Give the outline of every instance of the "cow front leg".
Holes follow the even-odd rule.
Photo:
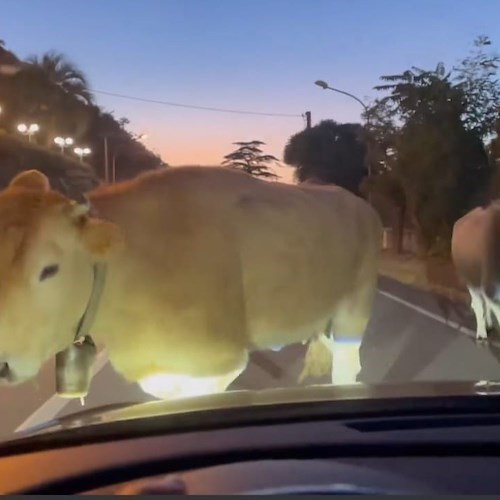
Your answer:
[[[476,342],[483,343],[487,342],[488,338],[487,336],[485,306],[480,292],[469,288],[469,292],[471,297],[471,307],[475,315],[476,323]]]
[[[328,335],[322,335],[321,340],[330,351],[332,356],[331,379],[332,385],[348,385],[358,383],[357,379],[358,375],[361,370],[359,352],[361,341],[356,338],[341,338],[331,333]]]
[[[361,370],[359,351],[361,342],[358,339],[346,338],[344,339],[333,339],[332,381],[332,384],[341,385],[354,384],[358,383],[357,379],[358,375]]]

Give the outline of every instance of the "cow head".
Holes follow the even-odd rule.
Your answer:
[[[0,382],[17,383],[34,377],[48,359],[71,344],[76,327],[86,307],[92,288],[94,263],[108,258],[121,241],[119,230],[115,225],[89,216],[87,205],[75,202],[52,190],[47,177],[36,170],[23,172],[14,178],[8,187],[0,192]]]

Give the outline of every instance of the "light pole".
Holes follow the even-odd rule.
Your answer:
[[[120,150],[123,145],[117,147],[113,153],[112,161],[112,165],[111,178],[113,185],[116,181],[116,158]],[[141,141],[148,138],[147,134],[141,133],[143,134],[136,135],[132,134],[133,139],[139,141]]]
[[[59,146],[61,150],[61,154],[64,154],[64,151],[66,147],[71,147],[74,143],[74,142],[73,138],[69,137],[64,138],[59,136],[54,139],[54,143],[58,146]]]
[[[367,155],[366,156],[366,166],[369,179],[372,175],[371,156],[371,149],[370,128],[370,121],[369,108],[361,99],[354,95],[348,92],[329,86],[328,83],[322,80],[318,80],[313,83],[324,90],[330,90],[347,96],[353,99],[359,103],[363,108],[365,112],[366,122],[365,126]],[[368,190],[368,201],[371,205],[372,197],[371,190]]]
[[[338,89],[332,87],[328,85],[328,83],[322,80],[318,80],[313,83],[321,88],[325,90],[330,90],[347,96],[350,97],[355,100],[360,104],[361,104],[365,111],[366,113],[368,110],[368,108],[366,104],[360,99],[354,95],[348,92]]]
[[[32,141],[32,136],[40,130],[40,129],[39,125],[35,123],[28,125],[22,123],[17,126],[18,133],[19,132],[23,135],[28,136],[29,143],[30,142]]]
[[[88,156],[90,153],[91,155],[91,149],[87,147],[82,148],[80,147],[76,147],[78,148],[74,148],[74,152],[79,158],[81,164],[83,161],[83,157]]]
[[[318,80],[313,83],[319,87],[325,90],[330,90],[347,96],[357,101],[363,108],[365,112],[366,120],[365,130],[369,133],[369,127],[370,123],[369,118],[369,109],[367,105],[360,99],[354,95],[348,92],[329,86],[328,83],[322,80]],[[367,164],[368,176],[372,175],[371,167],[370,154],[371,150],[369,137],[368,136],[367,145],[367,155],[368,159]]]

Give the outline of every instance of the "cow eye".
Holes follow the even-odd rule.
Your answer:
[[[56,275],[59,270],[59,266],[55,264],[44,267],[40,274],[39,281],[43,281]]]

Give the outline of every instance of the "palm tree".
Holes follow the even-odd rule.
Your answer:
[[[462,89],[452,83],[450,79],[451,73],[447,72],[443,64],[439,63],[434,70],[424,70],[414,67],[398,75],[390,75],[382,76],[381,80],[388,83],[374,87],[379,91],[389,91],[389,95],[380,100],[385,105],[392,105],[394,113],[398,113],[405,122],[411,119],[429,118],[444,113],[453,114],[458,117],[465,111],[465,101]]]
[[[0,100],[10,103],[5,114],[5,123],[10,123],[9,129],[13,128],[20,121],[31,120],[41,124],[41,130],[37,137],[37,143],[50,147],[53,143],[53,138],[57,135],[66,134],[72,136],[76,140],[87,131],[92,108],[92,96],[88,89],[88,83],[85,75],[62,54],[51,52],[38,57],[31,57],[20,66],[20,70],[10,78],[2,78],[0,89]]]
[[[61,88],[66,94],[79,100],[85,104],[91,104],[94,98],[88,88],[89,86],[87,78],[81,70],[66,58],[63,54],[54,52],[49,52],[39,57],[35,56],[28,57],[27,61],[32,67],[32,68],[44,75],[47,80]]]

